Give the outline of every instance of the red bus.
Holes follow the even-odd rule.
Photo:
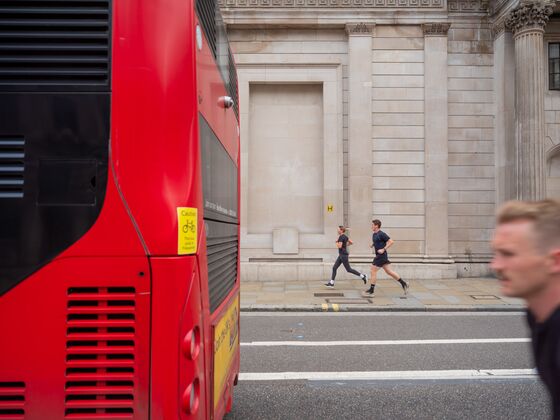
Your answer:
[[[216,0],[3,0],[0,4],[0,213],[3,219],[0,228],[0,419],[143,419],[222,418],[231,408],[233,389],[239,370],[239,118],[236,71]]]

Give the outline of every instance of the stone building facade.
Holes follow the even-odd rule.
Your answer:
[[[370,229],[372,217],[383,220],[383,228],[395,241],[390,258],[405,278],[452,278],[487,274],[496,205],[510,198],[533,199],[560,195],[560,53],[555,61],[560,35],[560,1],[538,0],[221,0],[221,7],[238,69],[241,122],[241,248],[242,280],[325,279],[335,256],[336,227],[341,223],[350,227],[352,263],[365,270],[371,260]]]

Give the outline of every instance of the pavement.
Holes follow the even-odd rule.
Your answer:
[[[333,290],[324,286],[325,281],[241,281],[241,311],[314,311],[321,312],[381,311],[523,311],[525,307],[523,300],[501,296],[498,280],[494,278],[462,278],[458,279],[424,280],[411,280],[408,296],[404,296],[400,284],[392,280],[377,279],[374,298],[362,294],[367,288],[360,279],[347,280],[343,279],[337,280]]]

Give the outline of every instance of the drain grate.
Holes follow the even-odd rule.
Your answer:
[[[470,295],[473,299],[478,300],[499,300],[499,297],[498,297],[494,295]]]
[[[322,297],[326,298],[333,297],[344,297],[344,293],[342,292],[320,292],[318,293],[314,293],[314,297]]]
[[[326,299],[327,302],[331,304],[368,304],[372,303],[372,299],[360,298],[345,298],[341,299]]]

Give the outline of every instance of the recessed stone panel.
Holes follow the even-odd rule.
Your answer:
[[[323,85],[318,83],[306,84],[250,84],[250,102],[248,168],[248,233],[270,233],[279,226],[295,228],[303,233],[323,233],[323,227],[323,95]]]

